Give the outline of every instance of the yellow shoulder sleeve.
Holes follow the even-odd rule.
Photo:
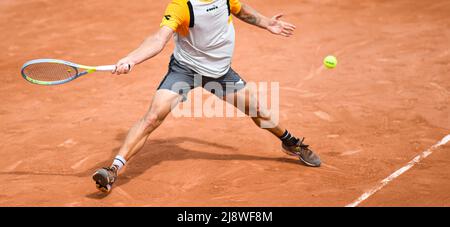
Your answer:
[[[161,27],[166,26],[172,29],[181,35],[187,35],[189,30],[189,24],[190,18],[189,9],[187,3],[188,0],[172,0],[167,7],[164,16],[160,25]]]
[[[230,1],[230,5],[231,13],[234,14],[238,14],[240,11],[242,7],[242,5],[240,1],[241,0],[228,0]]]

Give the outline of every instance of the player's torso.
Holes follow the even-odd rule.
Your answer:
[[[192,5],[192,10],[191,21],[193,18],[193,26],[189,28],[189,34],[187,38],[194,44],[196,48],[207,51],[208,50],[213,49],[227,40],[234,41],[234,31],[231,22],[227,0],[213,0],[209,1],[203,0],[193,0],[189,1]]]
[[[233,25],[231,21],[231,16],[229,6],[227,0],[213,0],[209,1],[203,0],[190,0],[188,2],[190,13],[190,23],[189,32],[185,35],[176,34],[177,47],[175,51],[175,57],[179,60],[194,67],[195,70],[203,74],[212,76],[213,75],[217,76],[221,74],[225,74],[231,63],[231,59],[234,49],[235,33]]]

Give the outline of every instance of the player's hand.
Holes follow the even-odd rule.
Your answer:
[[[267,30],[274,34],[279,35],[286,37],[289,37],[294,34],[293,33],[296,28],[296,26],[292,24],[282,21],[280,19],[283,15],[281,14],[279,14],[271,18],[267,27]]]
[[[111,73],[119,75],[122,74],[126,74],[130,72],[135,65],[136,64],[127,58],[122,58],[116,65],[116,69]]]

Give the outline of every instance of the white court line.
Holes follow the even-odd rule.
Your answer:
[[[388,177],[383,180],[375,187],[361,195],[361,196],[352,203],[347,205],[346,207],[355,207],[367,199],[380,190],[389,183],[396,178],[407,171],[422,160],[432,154],[434,150],[443,145],[447,144],[450,140],[450,134],[446,136],[440,141],[429,149],[423,152],[417,156],[406,165],[395,172]]]

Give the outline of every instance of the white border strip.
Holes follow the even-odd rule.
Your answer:
[[[380,190],[389,183],[396,178],[407,171],[422,160],[432,154],[434,150],[443,145],[447,144],[450,140],[450,134],[446,136],[440,141],[429,149],[423,152],[417,156],[405,166],[401,168],[383,180],[375,187],[361,195],[358,199],[353,202],[353,203],[346,205],[346,207],[355,207],[367,199]]]

